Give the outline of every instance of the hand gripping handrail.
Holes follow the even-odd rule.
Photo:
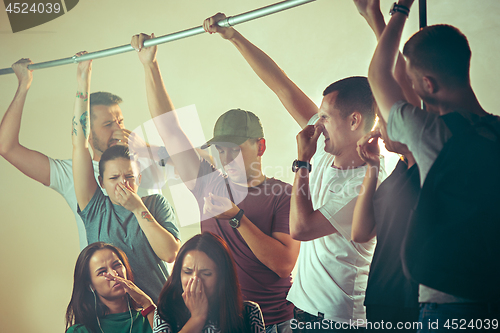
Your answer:
[[[234,16],[230,16],[223,20],[216,22],[220,27],[228,27],[232,26],[272,14],[314,1],[316,0],[288,0]],[[66,58],[44,62],[29,65],[28,69],[32,70],[53,67],[80,62],[92,59],[96,59],[132,51],[134,50],[130,44],[120,46],[98,51],[92,52],[78,57],[74,56]],[[147,47],[165,43],[204,33],[202,25],[194,28],[189,29],[158,37],[144,41],[144,46]],[[0,75],[13,73],[12,68],[0,69]]]

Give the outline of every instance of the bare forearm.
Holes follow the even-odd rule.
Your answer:
[[[89,103],[90,77],[86,80],[78,80],[72,123],[73,162],[72,164],[76,198],[80,209],[83,210],[90,201],[97,187],[90,153],[88,149],[88,137],[90,128],[89,119]]]
[[[146,85],[147,96],[148,104],[151,114],[152,118],[156,117],[171,111],[174,110],[173,104],[166,90],[161,74],[158,63],[156,61],[144,65]]]
[[[19,136],[22,114],[28,91],[28,89],[20,85],[17,90],[14,98],[7,110],[0,125],[0,153],[4,156],[8,154],[12,149],[19,145]]]
[[[149,109],[158,131],[170,156],[174,165],[177,169],[181,178],[185,183],[196,179],[199,170],[200,160],[197,153],[189,139],[182,129],[179,122],[171,100],[167,93],[157,61],[144,66],[146,81],[146,86]],[[188,183],[189,188],[194,187],[194,184]]]
[[[375,9],[371,9],[367,10],[367,15],[363,15],[363,16],[374,33],[376,37],[377,41],[380,38],[386,25],[384,17],[380,10],[380,8],[373,8]]]
[[[74,147],[83,147],[88,148],[88,137],[90,129],[89,116],[89,103],[90,79],[85,82],[78,82],[76,95],[74,107],[74,112],[72,122],[72,142]]]
[[[361,243],[366,242],[373,238],[376,234],[373,201],[373,196],[376,190],[378,178],[379,168],[378,166],[370,166],[367,171],[361,188],[360,194],[358,195],[353,215],[353,221],[351,235],[353,241]]]
[[[288,245],[287,245],[272,237],[265,234],[245,216],[243,216],[240,227],[238,229],[247,244],[256,257],[266,266],[282,278],[288,277],[293,269],[298,255],[299,243],[291,239]]]
[[[307,125],[307,123],[312,116],[317,113],[318,109],[316,105],[309,99],[268,55],[249,41],[235,30],[233,37],[229,39],[235,46],[258,76],[277,96],[290,114],[302,128]]]
[[[137,220],[149,243],[158,257],[163,260],[170,263],[174,261],[180,246],[180,241],[176,239],[173,235],[161,226],[155,219],[145,206],[135,209],[133,212]]]
[[[393,16],[381,36],[374,54],[369,68],[368,77],[372,90],[383,117],[387,121],[390,113],[390,109],[395,102],[399,100],[404,99],[404,95],[393,75],[393,71],[397,55],[402,31],[406,18],[405,14],[397,13]]]
[[[293,239],[304,241],[315,239],[321,236],[321,231],[317,230],[313,215],[316,215],[312,203],[310,194],[309,179],[309,173],[307,169],[301,168],[296,173],[292,192],[290,208],[290,233]]]
[[[404,57],[399,51],[398,53],[395,66],[393,70],[393,74],[395,79],[401,87],[403,91],[405,97],[407,101],[416,106],[420,106],[420,100],[418,96],[413,89],[412,85],[408,78],[406,71],[406,63]],[[382,13],[381,12],[379,7],[374,8],[367,9],[367,15],[363,15],[375,35],[377,40],[379,40],[386,26],[386,24]]]

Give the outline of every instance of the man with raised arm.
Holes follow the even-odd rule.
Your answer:
[[[55,190],[63,196],[74,213],[78,229],[80,246],[81,250],[88,244],[85,229],[81,218],[77,213],[77,203],[74,189],[71,159],[63,160],[53,159],[37,151],[32,150],[20,144],[19,137],[23,109],[27,94],[32,82],[32,71],[26,67],[33,62],[28,59],[21,59],[12,66],[18,80],[18,88],[12,102],[6,112],[0,125],[0,154],[10,163],[27,176]],[[116,144],[129,145],[132,150],[144,152],[148,156],[146,144],[138,136],[133,134],[124,127],[124,119],[119,104],[123,99],[108,92],[98,92],[90,95],[90,108],[91,112],[89,141],[93,151],[93,163],[96,180],[98,176],[98,163],[103,152],[109,147]],[[158,177],[162,173],[156,168],[148,168],[142,172],[146,182],[158,183]],[[167,157],[166,153],[157,147],[149,147],[154,157],[161,155],[158,159]],[[139,196],[143,196],[159,192],[151,189],[141,187],[138,192]]]
[[[358,140],[372,129],[375,117],[372,93],[365,77],[351,77],[335,82],[325,89],[320,109],[294,84],[268,55],[247,40],[233,28],[220,28],[214,23],[226,17],[220,13],[204,21],[205,30],[212,33],[216,32],[233,43],[263,82],[275,93],[290,114],[303,129],[297,136],[298,158],[292,165],[296,173],[291,201],[290,226],[292,238],[302,241],[299,254],[297,275],[287,298],[296,305],[295,318],[292,327],[296,332],[320,330],[330,331],[353,328],[350,324],[366,317],[363,302],[369,267],[373,252],[375,240],[364,243],[356,243],[351,240],[351,231],[353,207],[367,169],[356,150]],[[323,132],[324,138],[317,140]]]
[[[262,125],[256,115],[251,112],[238,109],[228,111],[219,118],[214,129],[214,138],[208,141],[207,145],[215,145],[227,176],[223,174],[204,159],[200,157],[180,125],[172,103],[166,91],[156,58],[156,46],[143,49],[143,41],[153,37],[141,33],[133,37],[131,44],[138,52],[139,58],[145,69],[147,97],[151,115],[174,165],[183,181],[198,201],[201,217],[201,230],[212,232],[221,236],[227,243],[237,264],[238,276],[244,298],[260,304],[266,325],[271,330],[275,324],[280,331],[290,331],[290,320],[293,316],[293,305],[285,299],[291,285],[291,272],[296,262],[300,244],[289,236],[289,217],[291,186],[276,179],[266,177],[262,172],[261,158],[266,148]]]
[[[459,166],[460,178],[455,183],[466,186],[469,191],[449,193],[449,188],[433,191],[433,198],[441,198],[440,193],[449,199],[455,211],[462,211],[462,206],[467,208],[466,216],[471,212],[478,213],[475,198],[480,197],[482,193],[491,190],[496,193],[486,199],[498,203],[497,189],[488,189],[480,184],[493,181],[493,177],[485,172],[484,181],[467,178],[488,167],[488,163],[482,163],[485,168],[477,169],[468,164],[477,162],[470,159],[471,147],[465,144],[452,153],[453,138],[460,138],[464,133],[456,128],[466,128],[469,139],[483,137],[483,144],[489,141],[497,141],[500,130],[500,117],[491,115],[483,109],[475,95],[470,82],[470,67],[471,51],[466,37],[456,28],[449,25],[437,25],[425,27],[411,37],[404,46],[403,53],[407,61],[407,71],[415,90],[432,112],[421,109],[410,104],[393,76],[393,67],[399,47],[402,31],[414,0],[401,0],[391,8],[392,17],[380,38],[370,65],[368,77],[382,115],[387,122],[387,132],[390,139],[406,144],[414,156],[419,168],[422,193],[427,189],[428,180],[434,185],[441,168],[446,168],[446,164],[434,164],[444,159],[456,158],[453,164]],[[500,311],[498,295],[493,295],[488,285],[492,275],[485,273],[489,266],[499,267],[493,261],[478,265],[479,260],[486,258],[497,260],[497,256],[491,256],[489,249],[497,249],[497,235],[487,235],[478,243],[474,242],[478,232],[486,224],[498,223],[497,212],[492,222],[487,219],[470,221],[474,230],[463,230],[463,219],[446,216],[439,223],[451,222],[445,225],[457,231],[453,235],[455,242],[441,238],[437,243],[445,242],[456,253],[455,245],[464,247],[477,244],[479,256],[457,256],[453,262],[462,267],[476,267],[472,271],[475,281],[467,280],[494,299],[483,301],[456,296],[462,291],[456,290],[455,295],[420,284],[419,292],[421,332],[435,331],[443,332],[458,328],[455,322],[466,323],[467,331],[478,331],[492,325],[485,318],[498,318]],[[445,281],[448,286],[457,285],[465,280],[463,275],[455,274],[449,279],[434,271],[428,272],[426,279],[431,283],[440,280]],[[440,261],[441,253],[435,252],[436,256],[420,254],[419,267],[428,262],[434,262],[441,267],[450,263]],[[418,228],[427,222],[417,219],[411,221],[410,227]],[[436,243],[433,236],[429,233],[426,243]],[[479,159],[490,160],[493,154],[485,154]],[[457,237],[463,237],[469,244],[461,244]],[[475,191],[471,186],[477,186],[485,191]],[[421,194],[420,202],[427,199]],[[447,147],[447,154],[440,156]],[[462,172],[462,164],[464,169],[471,172]],[[418,205],[414,215],[419,212]],[[439,210],[445,210],[441,205]]]

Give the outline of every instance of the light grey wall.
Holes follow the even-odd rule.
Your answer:
[[[65,309],[71,293],[73,268],[79,251],[77,231],[73,217],[64,200],[55,192],[27,178],[4,160],[0,158],[1,210],[0,235],[0,331],[5,332],[54,332],[63,330]],[[253,111],[259,115],[264,125],[268,148],[264,158],[267,175],[291,181],[290,165],[296,155],[295,135],[300,130],[275,97],[257,78],[232,46],[218,36],[200,35],[159,47],[158,57],[167,88],[177,108],[195,104],[206,137],[210,136],[215,119],[227,109],[239,107]],[[271,4],[272,0],[211,0],[147,0],[141,1],[119,0],[86,0],[80,2],[74,9],[56,20],[23,32],[12,34],[2,3],[0,7],[0,68],[7,67],[20,58],[29,57],[36,63],[70,56],[81,50],[93,51],[129,43],[131,35],[142,32],[162,35],[200,25],[203,19],[220,11],[233,15]],[[310,4],[238,26],[243,34],[273,57],[294,81],[318,104],[321,99],[321,92],[330,83],[345,76],[366,75],[376,39],[350,0],[319,0]],[[75,91],[75,65],[34,71],[34,79],[25,107],[20,140],[22,144],[56,158],[71,157],[70,122]],[[492,113],[499,114],[500,95],[495,88],[498,71],[500,1],[441,0],[429,2],[428,24],[445,23],[456,25],[468,36],[473,51],[472,66],[472,83],[483,106]],[[134,52],[94,61],[92,77],[92,91],[110,91],[123,97],[122,109],[129,129],[135,128],[149,119],[141,66]],[[0,110],[6,110],[15,92],[17,81],[14,75],[0,76]],[[414,9],[404,32],[405,39],[418,29],[417,13]],[[200,230],[197,225],[182,229],[184,241]],[[392,0],[382,0],[383,13],[388,12]]]

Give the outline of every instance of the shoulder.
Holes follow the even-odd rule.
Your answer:
[[[71,167],[72,165],[72,159],[66,159],[60,160],[62,159],[56,159],[49,157],[48,158],[50,162],[63,167]]]
[[[247,321],[250,325],[251,332],[265,332],[265,326],[261,310],[258,304],[254,302],[248,301],[244,301],[244,315]]]
[[[250,301],[244,301],[244,313],[251,319],[255,317],[261,318],[262,316],[261,310],[259,305],[257,303]]]
[[[84,325],[80,324],[77,324],[72,326],[65,332],[68,333],[90,333],[90,332]]]
[[[161,194],[156,193],[158,194],[153,194],[145,196],[141,198],[142,200],[146,205],[151,204],[161,205],[170,206],[170,204],[166,198]]]
[[[283,197],[290,197],[292,192],[291,193],[292,185],[288,183],[287,183],[275,178],[267,178],[264,185],[265,186],[271,187],[272,194],[276,196]]]
[[[167,332],[168,333],[172,331],[171,325],[162,319],[159,314],[157,310],[155,310],[153,322],[153,333]]]

